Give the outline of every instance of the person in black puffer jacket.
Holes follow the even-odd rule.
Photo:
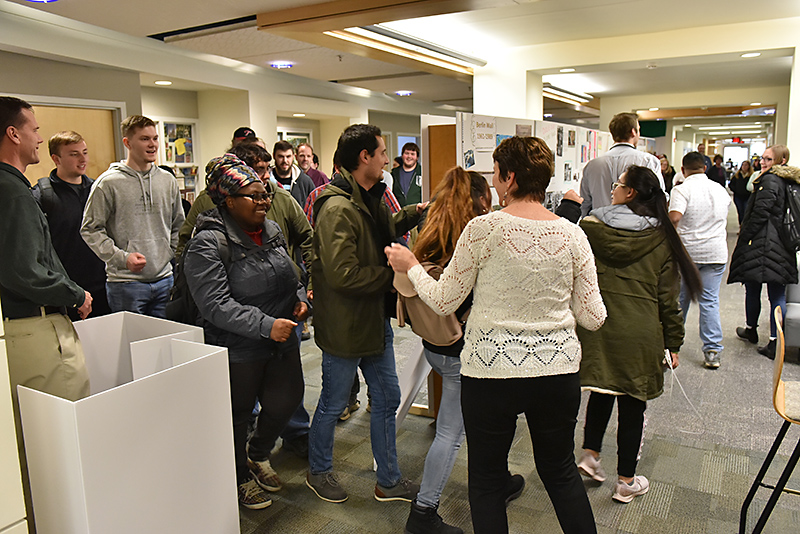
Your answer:
[[[785,315],[785,285],[797,282],[798,277],[796,253],[788,250],[780,238],[779,229],[783,219],[785,204],[785,190],[788,182],[800,183],[800,169],[787,166],[789,151],[785,145],[775,145],[765,150],[761,158],[762,174],[755,180],[753,194],[749,200],[735,248],[732,256],[728,283],[742,282],[746,291],[745,306],[747,326],[736,329],[737,336],[753,343],[758,343],[757,325],[760,313],[762,284],[766,283],[770,302],[770,339],[768,344],[758,349],[759,353],[773,359],[775,354],[776,326],[774,319],[774,309],[780,306]]]

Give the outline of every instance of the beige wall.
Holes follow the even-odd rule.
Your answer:
[[[249,115],[248,96],[246,91],[203,90],[198,92],[198,114],[201,118],[198,126],[200,143],[198,160],[200,171],[204,177],[205,166],[210,159],[221,155],[230,147],[232,135],[236,128],[250,124]],[[198,179],[196,183],[197,192],[205,187],[204,180]]]
[[[19,95],[40,95],[51,98],[60,97],[89,100],[116,101],[125,102],[127,114],[141,114],[141,99],[139,75],[133,72],[95,66],[91,67],[67,63],[6,52],[0,52],[0,64],[2,71],[0,78],[0,93]]]
[[[294,131],[307,132],[311,132],[311,144],[316,154],[319,155],[323,149],[324,145],[321,134],[320,121],[316,120],[291,117],[277,117],[277,127]],[[268,144],[268,150],[272,153],[272,146]]]
[[[199,118],[198,103],[198,96],[196,91],[188,91],[171,89],[148,87],[141,87],[141,98],[142,114],[146,116],[151,116],[177,118],[190,118],[195,119]]]

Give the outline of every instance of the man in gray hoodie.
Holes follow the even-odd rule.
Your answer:
[[[155,165],[159,141],[155,122],[146,117],[136,115],[126,118],[121,125],[123,142],[128,151],[128,159],[111,165],[95,182],[86,205],[80,234],[89,246],[106,264],[108,302],[113,312],[126,311],[163,318],[173,280],[171,263],[178,241],[178,232],[184,220],[178,184],[173,176]]]

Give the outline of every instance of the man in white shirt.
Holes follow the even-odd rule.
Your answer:
[[[615,143],[606,154],[588,162],[584,169],[580,189],[580,196],[584,198],[581,208],[583,218],[587,216],[591,210],[606,206],[611,205],[611,185],[632,165],[644,166],[654,171],[660,182],[662,189],[665,189],[659,160],[653,155],[636,149],[640,134],[638,116],[634,113],[621,113],[614,116],[608,126]]]
[[[723,337],[719,309],[719,290],[728,257],[726,224],[731,199],[724,187],[709,179],[704,172],[705,166],[703,155],[698,152],[690,152],[682,159],[682,172],[686,177],[683,183],[672,189],[669,208],[669,215],[686,249],[700,273],[704,289],[698,298],[699,310],[699,333],[703,343],[704,363],[708,369],[719,368]],[[690,303],[686,288],[682,284],[680,300],[685,319]]]

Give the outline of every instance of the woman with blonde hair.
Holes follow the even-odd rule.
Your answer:
[[[519,413],[525,413],[532,441],[536,468],[552,502],[564,533],[596,533],[592,510],[574,460],[574,432],[580,400],[580,345],[575,330],[576,322],[593,331],[601,326],[607,314],[599,292],[593,254],[581,228],[552,213],[542,205],[554,168],[553,154],[542,139],[530,137],[514,137],[503,140],[493,153],[494,171],[493,184],[505,209],[470,220],[459,237],[451,260],[438,281],[429,276],[411,251],[397,244],[384,249],[395,272],[406,272],[422,300],[441,315],[452,314],[473,291],[473,304],[465,329],[465,346],[461,353],[461,401],[468,446],[469,500],[475,534],[508,532],[506,501],[514,479],[508,469],[508,454],[513,441]]]
[[[420,491],[412,505],[406,528],[406,534],[460,534],[463,530],[443,523],[437,512],[441,494],[451,472],[464,437],[464,425],[461,410],[461,365],[459,357],[464,345],[463,335],[449,346],[440,346],[423,339],[423,353],[433,369],[442,377],[442,395],[437,416],[436,435],[427,455]],[[467,223],[475,217],[488,213],[491,206],[491,193],[486,179],[480,174],[456,167],[449,170],[437,187],[420,225],[421,230],[413,246],[413,252],[418,261],[434,263],[444,268],[450,261],[458,239]],[[470,295],[454,313],[460,321],[470,309],[472,299]],[[525,480],[518,474],[510,495],[521,490]]]
[[[766,283],[770,306],[770,336],[768,344],[757,349],[759,353],[773,360],[775,354],[776,336],[776,325],[774,319],[774,309],[780,306],[784,314],[786,305],[785,286],[797,282],[798,277],[796,252],[785,247],[779,233],[785,210],[787,182],[800,183],[800,169],[788,166],[789,150],[785,145],[774,145],[765,150],[761,158],[762,173],[753,182],[753,193],[747,205],[731,260],[728,283],[741,282],[745,287],[746,326],[736,328],[737,336],[754,344],[758,343],[757,327],[761,309],[762,286]]]

